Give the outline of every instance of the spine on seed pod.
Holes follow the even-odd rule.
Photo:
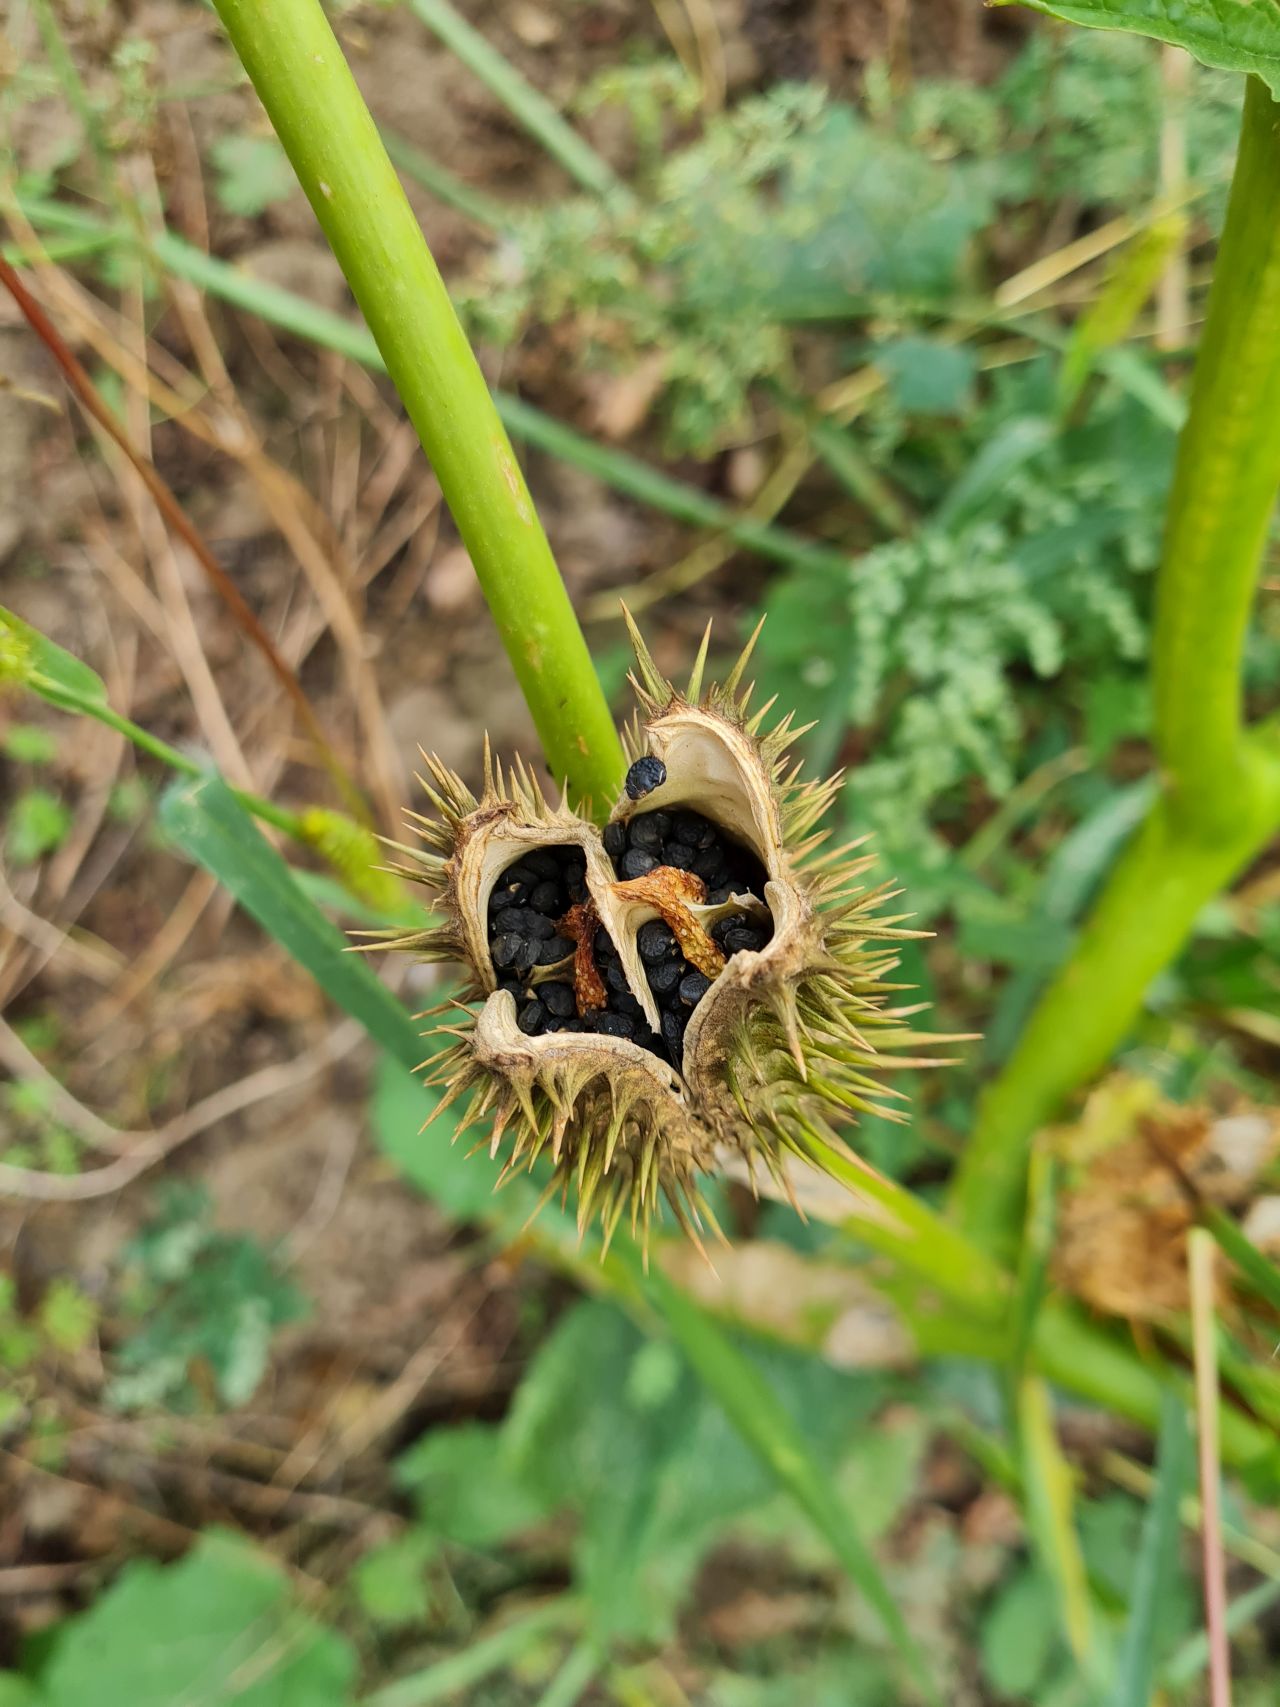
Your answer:
[[[683,693],[661,675],[630,617],[638,710],[625,739],[630,764],[624,789],[602,833],[561,801],[553,806],[520,760],[504,775],[485,742],[484,789],[479,799],[440,760],[429,758],[423,784],[434,814],[409,814],[418,844],[398,847],[401,873],[431,889],[440,923],[386,940],[429,959],[459,961],[469,980],[445,1029],[454,1040],[432,1072],[447,1101],[466,1097],[464,1124],[491,1121],[490,1154],[505,1161],[498,1183],[517,1168],[550,1165],[545,1196],[575,1190],[580,1228],[597,1219],[607,1245],[624,1214],[642,1239],[664,1201],[691,1238],[714,1224],[700,1182],[727,1162],[741,1163],[754,1186],[761,1170],[787,1192],[789,1159],[810,1161],[865,1112],[901,1119],[902,1092],[884,1083],[886,1072],[938,1062],[902,1052],[936,1040],[914,1033],[892,982],[904,919],[883,912],[894,892],[869,882],[873,859],[858,841],[832,850],[819,824],[839,788],[839,778],[804,782],[789,750],[802,732],[787,715],[771,725],[772,701],[751,713],[752,687],[742,685],[755,635],[723,682],[704,687],[709,629]]]

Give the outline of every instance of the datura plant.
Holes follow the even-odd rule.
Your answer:
[[[684,693],[663,678],[633,625],[639,710],[623,739],[630,767],[622,794],[603,830],[561,802],[551,805],[530,770],[518,760],[505,778],[486,747],[484,792],[480,799],[436,757],[423,784],[437,815],[409,814],[420,845],[396,848],[408,861],[396,869],[433,891],[433,923],[389,945],[465,966],[470,984],[457,1001],[452,1045],[431,1062],[431,1082],[445,1087],[445,1102],[470,1093],[466,1124],[492,1118],[491,1157],[507,1154],[502,1177],[547,1155],[554,1169],[545,1196],[576,1188],[580,1228],[597,1216],[607,1244],[625,1211],[643,1240],[662,1198],[691,1237],[714,1223],[699,1182],[717,1170],[742,1171],[754,1186],[762,1169],[786,1192],[789,1157],[813,1158],[864,1110],[892,1117],[899,1094],[880,1082],[886,1066],[922,1065],[895,1053],[923,1041],[905,1023],[915,1010],[890,1006],[901,920],[881,913],[890,891],[866,883],[874,859],[855,843],[830,851],[820,823],[841,779],[803,781],[788,751],[800,733],[789,714],[768,728],[773,701],[749,715],[752,686],[741,686],[751,643],[724,682],[703,688],[708,632]]]

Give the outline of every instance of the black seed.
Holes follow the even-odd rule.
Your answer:
[[[552,919],[541,913],[526,911],[523,922],[523,934],[535,940],[543,941],[555,934],[555,925]]]
[[[699,846],[702,833],[707,821],[698,813],[685,810],[673,813],[671,834],[673,840],[691,846]]]
[[[647,756],[634,762],[627,772],[624,785],[627,795],[634,800],[640,799],[664,783],[667,777],[666,766],[661,760]]]
[[[587,1023],[582,1019],[575,1017],[559,1022],[557,1029],[563,1032],[572,1032],[579,1033],[589,1029]]]
[[[626,973],[620,962],[615,961],[610,963],[605,973],[605,981],[608,987],[615,992],[622,993],[628,992],[629,986]]]
[[[529,900],[530,906],[536,913],[557,916],[565,910],[564,901],[564,891],[559,882],[543,881],[536,886],[531,893]]]
[[[570,879],[566,885],[568,901],[571,905],[583,903],[587,898],[587,889],[584,879]]]
[[[732,885],[727,884],[713,890],[709,890],[707,899],[708,905],[718,905],[730,899],[732,892]]]
[[[641,849],[632,848],[623,856],[619,868],[624,879],[632,879],[640,877],[657,867],[658,862],[653,855]]]
[[[529,1002],[520,1010],[517,1021],[519,1029],[527,1035],[538,1035],[546,1029],[548,1016],[547,1011],[541,1001],[534,999]]]
[[[526,865],[538,876],[544,879],[554,880],[560,877],[562,866],[560,850],[555,850],[548,848],[538,848],[523,856],[522,862]]]
[[[603,1012],[595,1022],[595,1029],[605,1035],[622,1038],[631,1038],[635,1031],[634,1021],[628,1016],[617,1012]]]
[[[723,852],[718,848],[712,847],[697,854],[692,868],[695,873],[706,881],[709,886],[714,885],[718,886],[726,880],[728,874],[725,868]],[[531,904],[536,905],[536,899]]]
[[[727,915],[716,922],[711,928],[710,933],[715,941],[722,944],[725,937],[730,930],[751,926],[751,919],[749,914],[739,911]]]
[[[699,852],[687,844],[673,841],[668,843],[663,858],[663,863],[676,869],[687,871],[691,870]]]
[[[627,826],[620,822],[614,822],[607,825],[603,833],[603,843],[606,853],[615,860],[621,858],[627,847]]]
[[[649,968],[648,979],[650,989],[661,998],[672,995],[676,990],[687,969],[687,963],[680,959],[671,959]]]
[[[736,927],[724,933],[723,946],[727,957],[744,950],[753,951],[762,948],[767,938],[761,930],[750,927]]]
[[[531,963],[544,966],[555,964],[574,952],[574,944],[568,939],[555,935],[535,944],[536,959]]]
[[[681,1064],[685,1021],[682,1014],[671,1011],[662,1013],[661,1024],[662,1039],[673,1062],[678,1068]]]
[[[712,980],[699,971],[694,970],[684,976],[679,985],[680,1000],[690,1006],[696,1005],[711,987]]]
[[[535,965],[540,963],[540,953],[547,945],[532,937],[523,937],[518,939],[520,945],[513,965],[519,970],[529,970]]]
[[[523,982],[519,979],[507,977],[498,979],[498,989],[507,991],[518,998],[522,995],[523,987]]]
[[[520,955],[525,946],[526,940],[522,935],[512,932],[502,932],[493,938],[491,945],[491,953],[496,967],[506,968],[515,966]]]
[[[664,815],[654,813],[637,817],[630,822],[629,839],[632,847],[639,847],[655,855],[660,852],[665,836],[657,820]]]
[[[676,938],[662,920],[651,920],[641,926],[637,934],[637,945],[641,958],[647,963],[655,963],[668,958],[677,950]]]
[[[503,886],[495,889],[490,896],[488,904],[488,912],[491,919],[499,912],[514,904],[517,898],[508,887]]]
[[[523,884],[531,889],[539,880],[539,874],[521,860],[506,869],[501,880],[506,884]]]
[[[558,981],[549,981],[538,986],[538,995],[550,1014],[559,1020],[575,1016],[576,1005],[573,987],[567,983]]]
[[[635,1017],[640,1016],[643,1012],[640,1002],[630,993],[630,991],[612,994],[609,1005],[612,1011]]]

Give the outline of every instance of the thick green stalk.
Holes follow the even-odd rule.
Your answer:
[[[553,775],[605,810],[619,786],[623,765],[620,743],[568,597],[511,447],[436,267],[319,0],[216,0],[217,10],[287,153],[350,285],[432,464],[472,562],[533,717]]]
[[[1178,954],[1201,907],[1259,851],[1280,823],[1280,750],[1270,729],[1246,732],[1242,723],[1241,657],[1251,601],[1280,469],[1280,111],[1260,81],[1249,80],[1239,154],[1185,429],[1181,440],[1158,590],[1154,672],[1162,794],[1116,865],[1068,963],[1044,995],[1001,1076],[989,1090],[957,1178],[956,1203],[966,1227],[992,1248],[1006,1253],[1018,1240],[1029,1148],[1038,1127],[1053,1116],[1065,1097],[1099,1071],[1129,1031],[1152,978]]]

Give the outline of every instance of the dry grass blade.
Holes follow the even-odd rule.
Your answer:
[[[362,817],[367,814],[362,797],[328,741],[318,718],[295,675],[230,577],[226,574],[152,463],[141,456],[101,397],[86,370],[10,264],[0,256],[0,278],[31,327],[44,344],[85,411],[124,453],[142,480],[169,528],[185,543],[240,626],[261,652],[297,710],[345,802]]]

